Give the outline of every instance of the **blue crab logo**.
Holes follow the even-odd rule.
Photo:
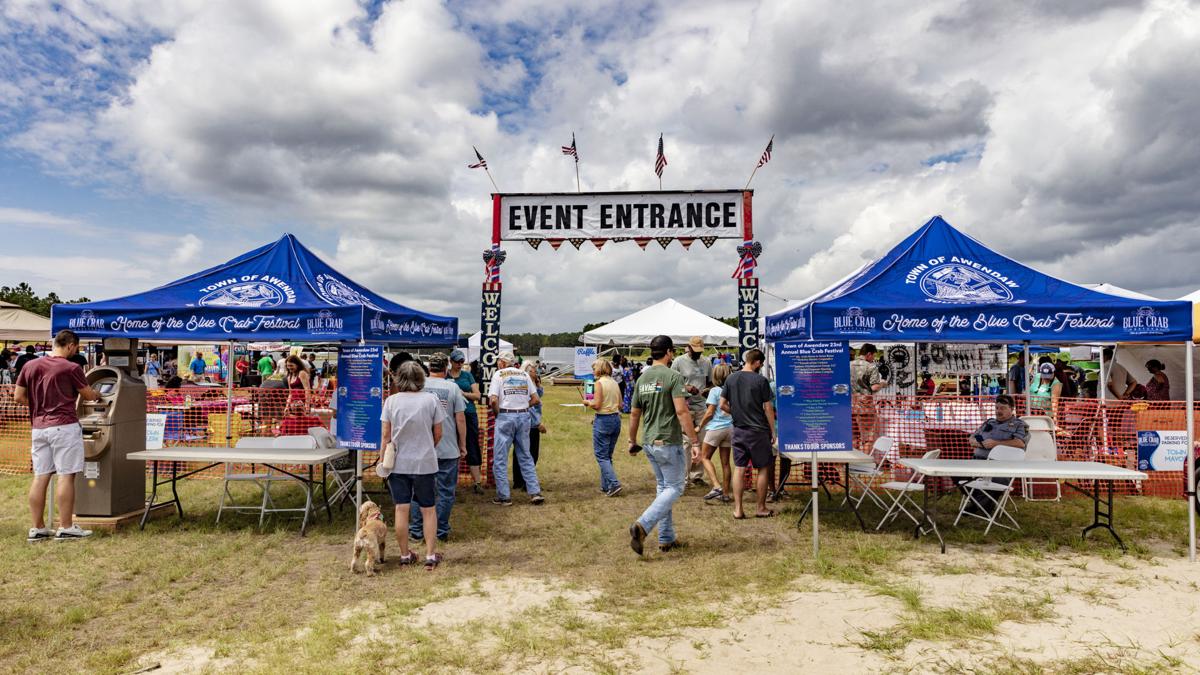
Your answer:
[[[919,284],[928,301],[951,304],[975,304],[1008,303],[1014,302],[1013,293],[1003,282],[965,264],[950,263],[934,267],[921,275]]]
[[[197,303],[202,306],[219,307],[264,308],[280,306],[284,300],[283,292],[270,284],[258,281],[254,281],[222,287],[212,291],[203,296]]]
[[[334,305],[345,306],[361,305],[377,309],[381,309],[363,295],[340,280],[331,276],[321,274],[316,277],[317,289],[322,298]]]

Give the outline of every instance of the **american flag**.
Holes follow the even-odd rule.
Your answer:
[[[753,276],[756,264],[754,256],[751,253],[747,252],[741,256],[737,267],[730,278],[748,278]],[[743,245],[745,248],[751,246],[753,242],[747,240]]]
[[[660,136],[655,163],[655,174],[661,179],[665,167],[668,163],[664,151],[663,135],[661,133]]]
[[[486,161],[475,147],[473,145],[473,149],[478,158],[478,162],[474,164],[469,164],[467,168],[473,169],[480,168],[487,169],[487,165]]]
[[[756,168],[760,168],[770,161],[773,147],[773,135],[767,145],[758,163]]]
[[[562,146],[562,154],[572,156],[577,163],[579,160],[575,138],[572,133],[572,143],[568,146]]]

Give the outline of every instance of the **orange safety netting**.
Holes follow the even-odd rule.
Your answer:
[[[278,388],[236,388],[228,412],[225,388],[190,388],[150,390],[147,396],[147,412],[167,415],[164,446],[222,446],[236,443],[240,438],[306,434],[309,427],[319,426],[328,428],[332,414],[328,391],[304,392]],[[861,399],[854,402],[853,423],[856,446],[867,450],[877,436],[888,436],[896,443],[891,458],[918,457],[930,449],[940,449],[942,458],[971,458],[970,435],[994,413],[994,397],[946,396]],[[1101,401],[1093,399],[1062,399],[1050,413],[1058,429],[1055,435],[1059,460],[1099,461],[1133,469],[1138,468],[1137,431],[1185,430],[1185,402]],[[0,385],[0,474],[26,474],[32,471],[29,452],[31,431],[27,408],[13,402],[13,385]],[[1184,471],[1148,471],[1149,479],[1141,483],[1119,483],[1116,489],[1131,493],[1175,498],[1184,496]],[[491,454],[488,448],[488,415],[480,406],[479,425],[485,480],[490,476]],[[364,467],[374,462],[378,452],[364,452]],[[1025,400],[1018,396],[1018,415],[1025,415]],[[465,462],[460,465],[460,476],[469,475]],[[1031,414],[1048,414],[1037,404]],[[803,474],[805,467],[797,464],[792,471]],[[233,420],[227,433],[227,413]],[[221,469],[213,468],[211,475],[220,475]]]
[[[147,392],[146,413],[165,415],[164,447],[236,445],[242,437],[272,437],[284,435],[305,435],[312,426],[329,428],[334,411],[330,406],[330,390],[314,390],[305,395],[304,391],[281,388],[234,388],[231,405],[225,388],[217,387],[186,387],[175,389],[154,389]],[[25,474],[31,472],[30,449],[31,429],[27,407],[14,403],[12,385],[0,385],[0,474]],[[485,466],[491,458],[486,451],[486,423],[481,419],[481,447],[485,449]],[[363,452],[363,466],[370,466],[378,457],[378,452]],[[205,473],[219,477],[223,472],[219,466]],[[460,475],[470,475],[464,462],[460,467]],[[162,463],[159,471],[169,471],[169,463]]]

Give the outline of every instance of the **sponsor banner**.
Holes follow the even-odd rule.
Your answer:
[[[726,191],[623,193],[529,194],[500,195],[500,230],[502,240],[543,239],[608,239],[633,237],[656,238],[743,238],[743,190]]]
[[[778,415],[779,449],[786,452],[843,451],[852,449],[850,377],[848,343],[843,341],[827,342],[775,342],[776,404]]]
[[[594,378],[593,365],[598,357],[598,352],[596,347],[575,347],[574,368],[574,376],[578,379],[582,379],[589,380]]]
[[[1137,433],[1138,469],[1142,471],[1181,471],[1185,469],[1188,451],[1188,432],[1184,430],[1139,430]]]
[[[981,307],[977,309],[962,307],[913,306],[900,308],[835,307],[830,304],[819,304],[812,308],[812,338],[874,339],[884,341],[1020,342],[1026,340],[1116,341],[1177,340],[1185,339],[1186,329],[1171,328],[1187,326],[1186,317],[1178,317],[1147,307],[1131,310],[1109,308],[1051,309],[1018,305]],[[767,337],[779,339],[805,336],[803,315],[792,315],[767,321]]]
[[[497,282],[483,283],[482,294],[481,321],[480,354],[479,359],[484,375],[484,383],[489,382],[495,372],[500,343],[501,283]],[[481,388],[486,388],[481,383]]]
[[[101,337],[122,336],[163,339],[224,341],[236,339],[260,341],[283,340],[302,341],[306,340],[321,341],[359,338],[362,333],[362,311],[356,307],[314,310],[284,306],[269,308],[250,308],[213,306],[163,311],[138,309],[116,310],[74,310],[69,306],[57,306],[54,311],[55,327],[69,328],[83,337]]]
[[[362,346],[342,345],[339,351],[337,366],[337,437],[339,446],[363,450],[380,450],[381,418],[384,399],[383,388],[384,353],[382,345],[366,345]]]
[[[743,354],[747,351],[759,347],[759,289],[758,278],[738,278],[738,324],[740,353]]]
[[[416,314],[397,314],[380,311],[372,312],[368,311],[364,328],[365,339],[412,344],[452,344],[457,338],[458,332],[457,319],[433,320]]]
[[[123,336],[187,341],[198,340],[242,340],[265,342],[280,340],[299,341],[336,341],[365,339],[416,344],[447,344],[457,339],[457,319],[433,320],[420,315],[393,314],[379,311],[368,314],[364,325],[362,309],[357,305],[324,309],[303,309],[285,306],[272,308],[202,307],[161,312],[153,310],[73,310],[68,306],[59,306],[54,309],[56,325],[73,330],[83,337]]]

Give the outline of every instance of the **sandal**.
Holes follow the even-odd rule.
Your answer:
[[[777,514],[773,511],[768,511],[765,513],[756,513],[754,518],[770,518],[775,516]]]
[[[427,556],[424,563],[424,566],[427,571],[432,571],[439,565],[443,558],[442,554],[436,553],[431,556]]]
[[[398,559],[399,565],[409,565],[414,564],[417,560],[417,555],[410,551],[408,554],[400,556]]]

